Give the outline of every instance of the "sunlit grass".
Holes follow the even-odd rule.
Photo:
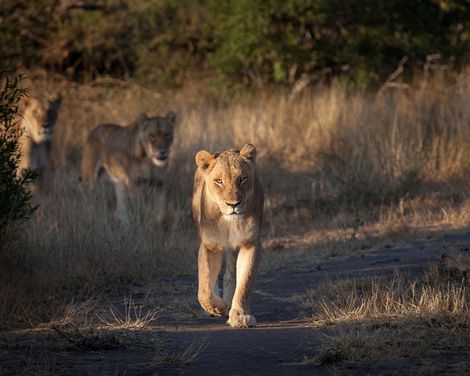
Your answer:
[[[432,355],[434,351],[464,354],[470,350],[470,293],[468,289],[468,279],[460,274],[456,274],[443,266],[434,267],[423,277],[410,278],[403,274],[397,273],[390,279],[366,278],[325,283],[325,285],[310,291],[306,297],[305,304],[312,312],[312,325],[319,328],[332,327],[321,339],[321,344],[315,355],[307,358],[305,362],[314,362],[318,364],[358,364],[367,360],[383,361],[402,358],[420,358],[424,365],[432,363]],[[458,366],[466,367],[470,366],[469,362],[463,362]],[[318,297],[320,293],[324,298]]]
[[[157,309],[147,309],[143,311],[143,308],[141,304],[135,304],[132,300],[132,295],[124,300],[124,313],[112,306],[109,308],[109,312],[108,316],[96,314],[102,323],[109,327],[116,329],[142,329],[146,327],[151,323],[156,320],[159,310]]]
[[[336,289],[334,298],[320,298],[319,302],[311,302],[314,311],[312,320],[314,325],[319,326],[338,324],[352,324],[356,322],[373,321],[392,321],[416,320],[431,325],[437,325],[441,321],[447,325],[470,325],[470,294],[465,280],[459,283],[445,282],[436,283],[431,280],[418,281],[414,280],[408,281],[402,276],[396,273],[392,280],[385,280],[375,279],[364,285],[357,286],[353,281],[347,288]]]

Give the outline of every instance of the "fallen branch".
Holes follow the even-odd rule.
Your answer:
[[[408,60],[408,58],[405,54],[399,62],[397,67],[394,72],[391,73],[385,82],[379,89],[377,93],[377,97],[379,97],[389,88],[403,89],[407,89],[411,86],[405,83],[400,83],[392,82],[397,78],[403,73],[405,64]]]

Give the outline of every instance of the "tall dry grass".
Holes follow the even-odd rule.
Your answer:
[[[350,248],[369,246],[388,234],[435,228],[464,226],[469,223],[470,108],[466,103],[470,93],[470,76],[462,73],[452,85],[436,80],[421,81],[406,91],[390,91],[379,97],[363,92],[350,93],[340,84],[314,88],[293,97],[290,93],[270,90],[235,98],[218,98],[195,86],[174,94],[159,94],[125,82],[101,80],[88,85],[77,85],[31,72],[32,92],[49,87],[62,87],[64,100],[53,143],[54,172],[48,175],[44,189],[35,197],[40,206],[34,218],[14,236],[8,252],[2,256],[0,317],[11,319],[19,315],[32,321],[47,319],[48,308],[36,315],[38,305],[47,307],[66,296],[98,294],[105,289],[122,287],[133,281],[149,278],[195,272],[198,239],[190,214],[190,205],[195,152],[201,148],[214,151],[251,142],[258,148],[258,170],[266,190],[265,243],[267,250],[265,268],[274,268],[294,258],[288,251],[301,249],[310,256],[318,254],[340,254]],[[119,227],[112,217],[113,191],[105,180],[94,197],[83,191],[78,181],[81,151],[88,132],[101,121],[127,124],[143,111],[149,114],[166,113],[171,108],[179,117],[170,163],[171,177],[168,218],[165,227],[158,226],[153,216],[144,212],[136,212],[128,228]]]
[[[372,279],[364,286],[359,286],[354,282],[344,289],[340,286],[334,286],[335,296],[331,298],[323,298],[318,302],[311,304],[315,311],[313,315],[313,325],[320,326],[340,324],[375,323],[389,323],[418,322],[424,325],[434,326],[441,321],[445,321],[446,325],[459,326],[468,326],[469,320],[470,297],[466,280],[456,281],[443,280],[443,278],[436,278],[436,273],[429,275],[424,281],[414,280],[409,281],[402,275],[396,273],[391,280]]]
[[[470,316],[470,296],[467,277],[441,265],[430,270],[422,277],[412,279],[398,272],[391,278],[344,281],[326,284],[321,290],[328,291],[327,294],[312,290],[307,297],[307,305],[312,311],[313,324],[318,327],[335,326],[329,333],[323,336],[319,350],[315,357],[309,360],[321,364],[357,365],[367,360],[386,362],[395,359],[420,358],[420,369],[427,369],[429,365],[436,361],[436,356],[451,353],[461,358],[460,366],[467,370],[469,365],[466,354],[470,348],[469,334]],[[319,292],[324,296],[315,300]],[[438,357],[437,364],[443,359]],[[436,373],[446,372],[442,370]]]

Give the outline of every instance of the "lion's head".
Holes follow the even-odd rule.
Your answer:
[[[59,92],[45,97],[31,97],[25,100],[24,123],[25,124],[30,137],[36,142],[41,142],[50,140],[52,136],[54,127],[57,121],[61,103],[61,95]]]
[[[158,116],[152,117],[148,117],[142,113],[137,120],[141,133],[141,140],[147,156],[151,159],[154,164],[161,167],[166,165],[168,160],[170,148],[173,141],[173,137],[176,120],[176,114],[170,110],[165,117]]]
[[[204,150],[199,151],[196,155],[196,163],[205,181],[209,199],[216,203],[225,219],[229,220],[238,219],[243,219],[246,211],[246,206],[253,194],[256,175],[255,168],[256,148],[251,144],[246,144],[239,150],[228,150],[221,153],[212,154]]]

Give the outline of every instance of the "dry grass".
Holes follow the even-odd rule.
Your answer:
[[[466,281],[462,280],[459,284],[448,282],[435,283],[430,279],[423,281],[408,281],[402,276],[397,274],[389,281],[373,280],[367,285],[357,286],[354,282],[346,288],[335,289],[336,294],[333,299],[327,298],[321,299],[319,303],[313,303],[316,307],[313,319],[314,325],[319,326],[338,324],[352,324],[366,320],[375,321],[398,321],[402,322],[408,320],[417,321],[431,326],[440,320],[446,321],[446,325],[458,326],[470,324],[470,295]]]
[[[74,346],[79,349],[96,351],[101,350],[109,350],[117,348],[121,345],[119,338],[115,333],[91,326],[88,326],[84,328],[79,327],[69,328],[65,330],[59,328],[53,325],[52,329],[61,337]]]
[[[186,347],[178,351],[168,351],[168,348],[163,348],[162,350],[158,351],[154,358],[154,360],[157,365],[176,366],[181,366],[189,364],[195,361],[200,354],[204,351],[207,345],[205,340],[200,341],[195,341],[191,343]]]
[[[142,313],[143,308],[141,304],[136,304],[132,302],[132,296],[124,300],[124,313],[120,313],[117,309],[111,306],[109,309],[109,313],[108,317],[102,315],[98,315],[99,319],[108,327],[115,329],[142,329],[146,327],[157,318],[159,310],[155,309],[148,309]]]
[[[463,227],[469,223],[470,111],[467,101],[470,91],[470,77],[462,73],[452,85],[439,81],[420,82],[408,91],[390,92],[378,97],[363,93],[348,93],[343,86],[320,87],[301,93],[293,99],[288,93],[264,91],[255,97],[223,99],[204,94],[197,86],[178,93],[163,95],[129,84],[102,80],[86,86],[69,83],[30,71],[31,84],[37,92],[46,87],[62,87],[64,94],[63,106],[53,143],[55,173],[46,178],[46,186],[36,198],[40,206],[34,218],[13,236],[7,252],[1,256],[0,293],[4,298],[0,305],[1,326],[8,326],[20,319],[33,323],[51,320],[50,314],[42,307],[51,305],[51,300],[86,299],[110,288],[119,289],[133,281],[163,276],[195,273],[198,244],[197,234],[189,212],[195,152],[201,148],[216,150],[252,142],[259,148],[258,169],[266,191],[264,242],[267,249],[263,270],[284,266],[298,258],[340,255],[384,242],[396,241],[438,230]],[[168,220],[164,227],[158,226],[153,215],[135,209],[129,228],[119,227],[112,216],[113,192],[105,180],[94,197],[83,191],[78,182],[81,150],[89,130],[102,121],[127,123],[143,111],[150,114],[165,113],[170,109],[178,113],[179,121],[170,166],[172,173]]]
[[[323,336],[321,348],[314,361],[324,365],[338,363],[347,361],[351,363],[358,362],[363,362],[368,360],[391,359],[413,357],[419,357],[423,355],[428,348],[426,343],[420,338],[416,338],[417,329],[381,328],[373,330],[366,327],[360,326],[358,327],[337,329],[330,334]]]
[[[358,366],[368,361],[386,362],[395,359],[420,358],[422,364],[427,365],[420,372],[435,362],[436,355],[451,354],[459,361],[459,367],[470,369],[467,355],[470,350],[470,292],[468,288],[468,279],[459,277],[444,264],[440,267],[433,269],[422,278],[409,279],[397,273],[389,280],[378,279],[355,281],[341,281],[335,284],[329,284],[327,298],[316,300],[317,292],[311,291],[306,301],[313,312],[313,325],[320,327],[334,325],[334,329],[323,337],[319,351],[314,358],[308,360],[319,364],[352,365]],[[322,295],[327,286],[322,286]],[[450,371],[440,368],[439,372]]]

